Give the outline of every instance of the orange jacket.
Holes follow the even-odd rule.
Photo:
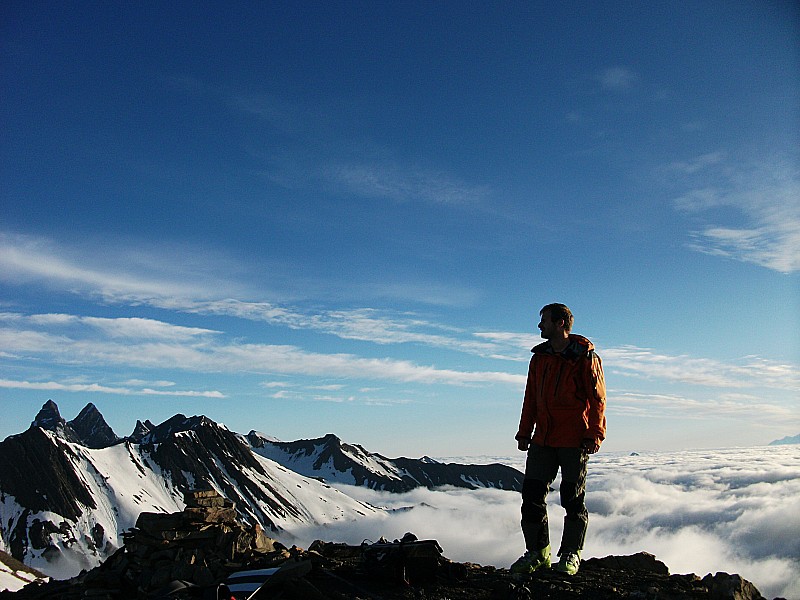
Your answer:
[[[568,347],[561,353],[555,353],[549,341],[540,344],[532,349],[533,355],[530,362],[528,376],[517,439],[530,440],[532,432],[534,444],[556,447],[580,447],[583,439],[594,439],[599,444],[605,437],[606,423],[605,414],[605,400],[606,392],[601,360],[594,351],[594,345],[583,336],[570,334]]]

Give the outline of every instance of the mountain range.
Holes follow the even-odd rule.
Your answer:
[[[172,513],[183,509],[185,492],[212,488],[234,502],[238,516],[245,523],[258,524],[276,538],[291,541],[293,528],[355,519],[384,510],[361,502],[328,484],[342,483],[395,492],[421,487],[453,486],[470,489],[489,487],[511,490],[521,490],[523,473],[504,465],[465,465],[439,462],[427,457],[390,459],[339,439],[332,434],[316,439],[283,442],[255,431],[243,436],[204,416],[188,417],[178,414],[157,425],[148,420],[138,421],[131,435],[119,438],[91,402],[71,421],[64,420],[53,400],[47,400],[27,430],[0,441],[0,548],[25,564],[55,578],[66,578],[98,565],[122,545],[122,534],[133,527],[140,512]]]
[[[792,436],[787,436],[783,438],[770,442],[769,445],[772,446],[781,445],[800,444],[800,434]]]

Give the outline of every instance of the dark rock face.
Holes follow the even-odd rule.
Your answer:
[[[147,420],[143,421],[137,420],[134,430],[128,439],[134,443],[139,443],[143,437],[149,433],[155,426],[151,421]]]
[[[241,514],[252,513],[249,519],[277,531],[278,527],[266,513],[258,507],[259,502],[249,501],[256,498],[280,514],[287,512],[299,517],[299,510],[275,489],[269,496],[250,478],[245,474],[245,470],[268,477],[263,467],[238,435],[203,416],[188,418],[182,415],[176,415],[153,429],[141,439],[141,448],[165,471],[169,472],[176,487],[184,491],[197,487],[212,487],[214,483],[222,488],[225,495],[236,500],[242,509]],[[186,480],[185,473],[193,473],[194,481]]]
[[[70,446],[57,438],[52,438],[38,427],[32,427],[22,434],[11,436],[0,442],[0,481],[2,485],[2,493],[12,495],[24,509],[15,525],[9,524],[10,537],[7,541],[12,554],[18,558],[25,556],[28,547],[48,549],[47,534],[55,532],[64,533],[69,537],[72,533],[63,531],[64,523],[54,523],[40,520],[34,521],[29,530],[26,525],[29,515],[42,511],[49,511],[75,521],[83,512],[83,507],[97,508],[94,499],[82,480],[77,476],[72,459],[76,458]]]
[[[55,402],[48,400],[42,407],[31,424],[30,429],[39,428],[56,433],[60,437],[65,440],[71,442],[80,443],[80,439],[78,435],[60,414],[59,410]]]
[[[76,418],[68,423],[71,428],[84,445],[90,448],[98,449],[107,447],[119,442],[120,439],[106,422],[103,416],[93,404],[89,403],[82,410]]]
[[[115,434],[95,405],[90,402],[84,407],[76,418],[68,422],[62,417],[55,402],[48,400],[42,407],[32,423],[30,428],[39,428],[53,432],[66,441],[80,444],[95,449],[104,448],[119,442],[120,438]]]
[[[390,459],[379,454],[369,452],[359,445],[347,444],[332,434],[316,439],[281,442],[266,439],[251,431],[247,439],[256,452],[284,466],[309,477],[319,477],[396,493],[408,491],[418,487],[432,488],[447,485],[470,489],[489,487],[520,492],[524,475],[514,468],[502,464],[480,465],[464,465],[452,463],[442,463],[426,457],[419,459],[400,458]]]
[[[515,491],[521,491],[524,475],[514,468],[500,464],[478,465],[466,465],[454,463],[442,463],[427,459],[418,459],[399,458],[394,460],[395,464],[406,472],[422,486],[432,488],[447,485],[472,489],[480,487],[487,487]]]
[[[60,426],[64,426],[66,422],[61,416],[58,407],[52,400],[48,400],[39,411],[31,425],[33,427],[40,427],[44,429],[54,431]]]
[[[76,474],[73,460],[78,460],[72,449],[58,438],[52,438],[37,426],[21,434],[10,436],[0,443],[0,480],[3,486],[2,491],[15,497],[18,503],[31,511],[36,512],[48,510],[74,520],[83,512],[78,503],[96,509],[94,500],[83,482]]]

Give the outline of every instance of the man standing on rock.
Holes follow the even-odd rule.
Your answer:
[[[605,386],[601,360],[594,351],[594,345],[584,337],[570,333],[574,319],[570,309],[562,304],[549,304],[540,311],[541,320],[538,326],[545,341],[532,349],[533,355],[530,363],[519,429],[516,438],[519,450],[528,452],[522,494],[521,525],[527,551],[510,567],[513,573],[531,573],[540,568],[550,568],[551,558],[546,498],[550,486],[561,468],[560,498],[566,513],[557,569],[573,576],[578,571],[588,522],[588,512],[585,505],[585,490],[588,456],[598,451],[605,436]]]

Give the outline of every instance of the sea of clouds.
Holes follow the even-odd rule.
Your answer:
[[[594,455],[590,461],[587,500],[591,518],[583,558],[650,552],[669,567],[671,573],[738,573],[755,584],[766,598],[800,599],[800,445],[653,453]],[[314,539],[359,544],[364,540],[395,539],[410,531],[422,539],[437,539],[446,557],[456,561],[508,567],[525,549],[519,527],[519,493],[491,489],[469,490],[446,488],[436,490],[418,489],[398,495],[352,486],[336,486],[349,495],[389,510],[384,514],[355,521],[294,531],[297,544],[308,546]],[[556,490],[548,496],[552,544],[557,549],[561,534],[563,515]],[[452,457],[442,460],[467,463],[500,462],[524,470],[524,453],[514,457]]]

